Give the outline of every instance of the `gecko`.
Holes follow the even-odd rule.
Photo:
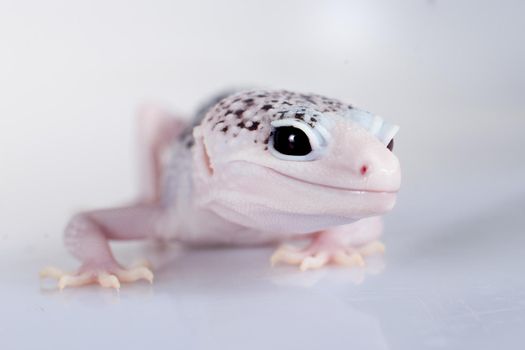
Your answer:
[[[319,95],[280,90],[248,90],[220,95],[202,108],[192,120],[188,121],[159,108],[145,108],[139,114],[143,186],[139,200],[127,206],[83,212],[74,215],[65,228],[64,241],[69,252],[82,263],[77,272],[69,273],[53,267],[43,269],[40,276],[56,278],[60,289],[94,283],[106,287],[120,289],[121,283],[142,280],[152,282],[154,277],[151,267],[145,264],[127,268],[117,262],[108,243],[113,240],[144,240],[175,241],[190,245],[245,245],[276,244],[277,248],[270,259],[271,263],[296,265],[301,270],[317,269],[327,265],[364,266],[366,256],[384,252],[384,246],[379,239],[383,229],[381,216],[393,208],[401,181],[400,163],[393,151],[394,137],[400,128],[376,115],[339,100]],[[301,247],[289,243],[297,239],[307,239],[309,243]]]

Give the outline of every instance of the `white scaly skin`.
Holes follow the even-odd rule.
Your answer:
[[[160,111],[146,113],[147,133],[144,137],[146,183],[142,202],[127,207],[80,213],[72,219],[66,230],[65,241],[72,254],[83,262],[79,272],[68,274],[49,267],[41,275],[58,278],[60,288],[93,283],[108,287],[120,288],[120,283],[144,279],[152,281],[154,275],[146,265],[126,270],[116,262],[109,248],[108,240],[143,239],[152,238],[180,241],[189,244],[258,244],[283,241],[295,238],[312,238],[311,244],[303,249],[281,246],[271,258],[273,264],[280,262],[299,265],[302,270],[321,267],[328,263],[346,265],[364,265],[363,256],[383,251],[383,245],[377,240],[382,231],[381,216],[392,208],[400,185],[400,166],[397,158],[387,147],[398,128],[377,117],[336,100],[316,95],[279,91],[248,91],[231,95],[221,100],[200,116],[194,125],[184,126],[182,122]],[[276,132],[292,126],[295,133],[302,133],[312,151],[298,156],[283,153],[282,139],[276,144]]]

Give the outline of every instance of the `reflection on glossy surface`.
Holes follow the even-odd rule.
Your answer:
[[[104,344],[103,338],[111,337],[134,349],[153,345],[203,347],[226,347],[233,342],[240,348],[266,349],[275,347],[296,348],[313,348],[354,344],[357,348],[378,349],[489,347],[514,344],[520,339],[525,320],[525,282],[522,277],[524,236],[520,234],[524,226],[521,210],[525,205],[524,197],[484,213],[443,226],[430,222],[428,227],[420,227],[422,238],[404,242],[391,232],[410,227],[401,222],[391,222],[386,268],[382,259],[370,260],[366,270],[335,268],[302,273],[289,267],[271,269],[268,262],[272,248],[242,249],[166,249],[153,246],[119,247],[121,256],[147,255],[157,268],[155,285],[139,284],[124,285],[121,292],[93,287],[66,290],[61,293],[47,289],[44,283],[38,293],[38,279],[30,271],[37,271],[41,261],[48,259],[49,253],[35,254],[24,259],[23,274],[12,274],[4,267],[2,273],[6,279],[0,295],[4,301],[1,322],[9,339],[19,339],[20,344],[32,344],[40,339],[53,346],[64,346],[87,329],[98,337],[88,337],[80,346],[81,350]],[[58,321],[63,335],[49,338]],[[429,237],[430,231],[440,232]],[[30,330],[32,337],[23,336]],[[505,222],[505,230],[498,230]]]

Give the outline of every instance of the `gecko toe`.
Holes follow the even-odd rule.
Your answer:
[[[361,267],[365,265],[364,259],[363,258],[361,254],[356,252],[350,253],[344,251],[340,251],[333,254],[333,262],[338,265],[349,267],[354,266],[359,266]]]
[[[305,271],[313,269],[318,269],[322,267],[327,264],[329,260],[329,256],[328,254],[323,252],[319,252],[312,256],[307,256],[307,257],[303,259],[299,267],[301,271]]]
[[[58,287],[61,291],[67,287],[76,287],[81,286],[92,283],[94,279],[92,275],[85,273],[84,273],[77,275],[73,275],[65,274],[58,279]]]
[[[39,272],[39,276],[42,278],[50,278],[59,279],[66,274],[61,270],[57,268],[50,266],[48,266],[44,268]]]
[[[359,248],[359,252],[364,256],[368,256],[376,254],[382,254],[384,253],[386,249],[385,245],[381,242],[377,240],[372,242],[371,242]]]
[[[287,264],[298,265],[303,261],[304,257],[304,253],[297,248],[289,245],[283,245],[276,250],[270,259],[271,265],[274,266],[282,262]]]
[[[153,283],[154,275],[152,271],[148,267],[142,266],[126,270],[121,270],[116,273],[120,281],[125,282],[134,282],[142,279],[148,281],[149,283]]]
[[[98,283],[103,287],[108,288],[113,288],[119,290],[120,288],[120,282],[116,275],[110,274],[105,272],[100,274],[99,274],[97,278]]]

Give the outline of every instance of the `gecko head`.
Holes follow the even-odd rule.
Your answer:
[[[387,123],[381,118],[336,100],[317,95],[295,93],[286,91],[247,91],[228,96],[210,109],[200,126],[194,129],[193,159],[197,186],[202,204],[229,220],[245,226],[280,232],[310,232],[338,225],[347,224],[366,217],[384,214],[394,206],[401,179],[399,161],[393,152],[393,139],[399,127]]]

